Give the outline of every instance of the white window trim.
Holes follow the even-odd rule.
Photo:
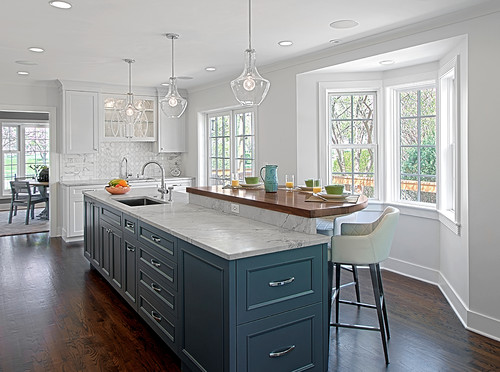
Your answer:
[[[438,70],[438,95],[440,104],[438,108],[440,123],[439,127],[440,131],[438,146],[439,154],[439,159],[444,159],[444,163],[438,162],[439,188],[440,198],[438,198],[437,208],[439,215],[439,220],[452,231],[458,235],[460,234],[461,220],[460,222],[461,200],[460,188],[461,172],[461,167],[460,118],[460,63],[459,56],[455,55]],[[451,78],[454,82],[453,91],[454,94],[450,97],[450,92],[443,85],[448,82],[448,84]],[[451,162],[452,171],[452,175],[447,178],[445,173],[441,170],[445,167],[449,167]],[[446,103],[451,100],[452,104],[451,112],[449,106],[443,104],[443,95],[447,95],[446,99]],[[447,119],[446,129],[440,122]],[[452,154],[446,154],[446,150],[451,147]]]
[[[386,168],[391,169],[390,173],[386,174],[388,180],[387,189],[387,202],[401,205],[414,206],[424,208],[436,209],[434,204],[425,203],[400,200],[400,185],[401,181],[400,172],[401,167],[400,158],[400,135],[398,106],[399,100],[398,96],[400,91],[411,89],[422,89],[431,86],[437,87],[437,83],[435,77],[431,79],[419,80],[416,79],[404,84],[386,85],[386,95],[391,98],[388,100],[387,115],[389,116],[386,121],[387,122],[386,135],[387,144],[393,144],[386,147],[387,151]],[[436,112],[436,125],[439,126],[438,114]],[[438,201],[439,194],[436,194],[436,205]],[[438,153],[438,145],[436,142],[436,153]],[[439,164],[439,159],[436,160]]]
[[[381,123],[383,102],[382,91],[382,81],[378,80],[369,80],[367,81],[337,82],[319,82],[318,85],[320,100],[319,98],[318,133],[319,154],[318,161],[319,177],[323,180],[329,179],[329,165],[331,160],[329,158],[329,133],[328,124],[329,106],[328,97],[330,93],[342,93],[346,94],[351,93],[375,92],[376,96],[376,114],[373,119],[375,122],[375,131],[374,136],[376,139],[376,151],[374,170],[375,200],[380,199],[380,190],[384,189],[383,178],[379,173],[381,162],[379,154],[380,146],[379,139],[381,138],[380,134],[379,123]]]

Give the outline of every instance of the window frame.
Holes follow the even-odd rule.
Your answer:
[[[237,139],[242,137],[253,136],[252,146],[253,158],[253,167],[255,175],[257,175],[256,171],[257,161],[257,119],[256,110],[253,106],[248,108],[243,108],[212,111],[205,114],[205,131],[206,135],[205,148],[206,148],[205,155],[206,159],[205,166],[205,170],[206,174],[205,181],[207,185],[218,185],[230,183],[231,174],[236,173],[237,164],[240,159],[236,157],[237,145]],[[220,137],[210,137],[210,119],[215,117],[226,116],[226,114],[229,118],[229,141],[230,147],[229,162],[230,166],[228,179],[223,177],[221,182],[216,183],[212,183],[211,170],[212,172],[211,162],[213,158],[211,155],[211,138],[222,138]],[[242,136],[236,134],[236,116],[240,114],[245,114],[247,113],[251,113],[252,127],[251,134]]]
[[[439,135],[439,128],[438,101],[439,103],[437,84],[438,83],[434,80],[429,81],[405,84],[403,87],[393,87],[395,100],[394,104],[396,116],[393,120],[396,126],[395,131],[397,134],[396,157],[397,181],[397,185],[395,185],[396,194],[394,196],[394,201],[403,204],[418,205],[428,207],[437,207],[439,194],[438,173],[439,175],[438,165],[439,151],[438,147]],[[436,102],[435,123],[436,127],[435,131],[436,135],[434,147],[436,156],[436,175],[423,175],[420,169],[420,162],[418,165],[419,171],[417,175],[420,195],[420,179],[429,176],[435,178],[436,188],[436,203],[430,203],[419,201],[403,200],[401,197],[401,173],[402,148],[401,139],[401,113],[400,94],[403,92],[428,89],[433,87],[435,91]],[[416,147],[419,149],[419,155],[421,149],[429,146],[423,146],[421,143],[421,134],[419,130],[418,137],[418,143]],[[420,121],[422,117],[419,113],[416,118]]]

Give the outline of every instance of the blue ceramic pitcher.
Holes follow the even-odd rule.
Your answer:
[[[277,192],[278,186],[278,184],[277,165],[266,165],[260,169],[260,175],[262,180],[263,180],[266,192]],[[265,168],[265,177],[261,174]]]

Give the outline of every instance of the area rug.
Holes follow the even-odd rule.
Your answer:
[[[0,212],[0,236],[16,235],[23,234],[28,234],[42,232],[49,232],[49,224],[50,224],[48,220],[42,220],[36,217],[44,208],[39,209],[35,209],[35,219],[30,219],[29,225],[25,225],[25,210],[18,210],[17,216],[13,216],[12,223],[8,224],[9,211],[4,211]]]

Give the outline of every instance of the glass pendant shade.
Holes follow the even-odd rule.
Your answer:
[[[169,87],[168,92],[164,98],[160,101],[160,105],[162,110],[167,117],[172,118],[179,118],[184,112],[187,106],[187,100],[180,95],[177,90],[175,74],[174,73],[174,40],[179,38],[179,34],[169,33],[165,35],[165,36],[172,41],[172,65],[171,76],[169,80]]]
[[[187,106],[187,100],[180,95],[177,90],[176,83],[176,78],[172,77],[168,80],[170,81],[168,93],[166,95],[160,102],[161,108],[167,117],[172,118],[179,118],[184,112]]]
[[[142,113],[136,106],[136,103],[134,103],[134,98],[131,87],[131,64],[135,62],[134,60],[130,59],[123,60],[129,64],[129,90],[127,94],[127,100],[125,106],[121,108],[119,112],[121,120],[125,126],[125,137],[132,137],[134,133],[134,126],[139,119]]]
[[[247,49],[245,52],[245,66],[241,75],[236,79],[231,82],[231,88],[236,99],[244,106],[251,106],[258,105],[263,101],[267,94],[270,87],[270,82],[262,77],[258,72],[255,63],[255,50],[251,49]]]

